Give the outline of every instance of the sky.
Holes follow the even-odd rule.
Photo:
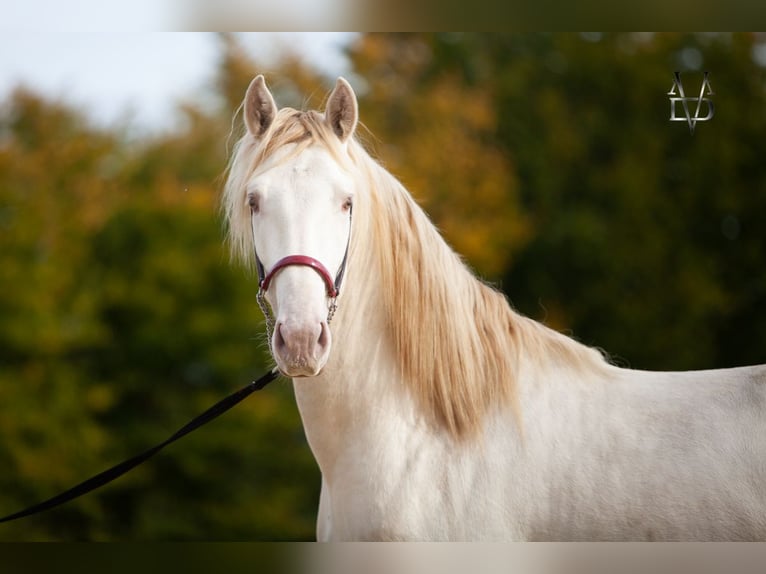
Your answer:
[[[152,0],[133,0],[129,3],[92,0],[0,0],[0,12],[7,16],[0,23],[0,102],[5,101],[12,90],[21,85],[54,99],[61,100],[82,109],[100,125],[127,124],[142,131],[159,131],[172,126],[177,119],[176,110],[178,102],[202,100],[215,71],[221,52],[220,40],[215,33],[195,32],[162,32],[175,27],[167,2]],[[296,53],[329,76],[348,74],[349,66],[342,49],[356,36],[351,33],[314,32],[257,32],[238,34],[243,44],[259,62],[271,63],[287,50]]]

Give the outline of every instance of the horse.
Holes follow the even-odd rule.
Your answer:
[[[357,132],[359,113],[356,95],[348,82],[339,77],[322,111],[278,108],[261,74],[248,86],[242,106],[244,134],[232,150],[221,200],[233,256],[259,272],[258,298],[267,316],[269,346],[277,368],[292,382],[307,441],[322,474],[316,533],[318,540],[525,541],[766,540],[766,366],[687,372],[649,372],[617,367],[603,354],[516,312],[500,292],[477,278],[449,246],[403,185],[366,151]]]

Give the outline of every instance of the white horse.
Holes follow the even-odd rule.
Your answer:
[[[643,372],[613,367],[601,354],[514,312],[501,294],[476,279],[446,243],[400,183],[369,156],[354,137],[358,116],[356,97],[348,82],[339,78],[323,112],[278,109],[261,75],[250,84],[244,102],[245,135],[238,143],[229,168],[223,199],[234,253],[259,268],[262,295],[274,311],[270,344],[278,368],[292,380],[306,436],[323,475],[316,536],[323,540],[766,540],[766,366],[699,372]]]

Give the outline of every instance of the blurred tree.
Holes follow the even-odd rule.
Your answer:
[[[508,269],[505,281],[517,305],[533,315],[540,304],[557,327],[570,329],[588,344],[597,344],[636,367],[666,369],[720,367],[764,361],[763,352],[754,345],[766,324],[766,315],[754,313],[766,294],[762,266],[744,254],[764,251],[764,189],[766,174],[757,142],[764,128],[764,70],[750,57],[756,42],[754,36],[640,35],[558,35],[538,38],[534,52],[525,51],[518,37],[488,37],[487,48],[496,60],[506,57],[507,65],[495,70],[503,83],[496,97],[498,108],[506,111],[501,120],[501,139],[520,167],[524,202],[536,224],[536,236],[515,266]],[[685,124],[669,123],[668,96],[674,70],[681,70],[689,93],[698,94],[703,69],[711,71],[718,114],[691,136]],[[749,328],[734,339],[722,335],[734,324],[743,298],[747,298]],[[749,219],[746,232],[727,237],[721,227],[726,218]]]

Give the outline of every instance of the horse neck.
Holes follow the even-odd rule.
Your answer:
[[[373,281],[361,280],[370,270],[361,254],[352,252],[338,309],[332,323],[333,347],[330,359],[320,375],[309,379],[294,379],[294,386],[296,398],[308,442],[325,478],[330,479],[338,456],[345,450],[366,439],[379,440],[386,435],[385,429],[374,427],[375,423],[387,424],[407,408],[405,395],[390,392],[396,388],[401,388],[389,336],[386,329],[386,317],[381,301],[381,287]]]

